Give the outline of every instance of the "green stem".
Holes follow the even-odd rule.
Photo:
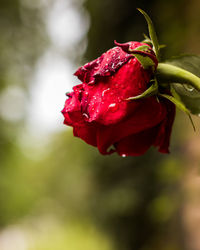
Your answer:
[[[163,63],[159,63],[157,68],[156,75],[158,79],[159,80],[163,83],[177,83],[188,84],[192,86],[197,90],[200,91],[200,78],[188,71],[176,66],[169,64]]]

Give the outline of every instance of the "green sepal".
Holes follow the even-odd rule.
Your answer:
[[[170,85],[170,91],[173,97],[178,100],[181,101],[181,97],[180,96],[176,91],[173,85]]]
[[[195,131],[196,131],[195,126],[192,119],[190,112],[186,107],[183,102],[180,101],[182,100],[179,100],[172,96],[165,94],[163,94],[159,93],[158,95],[167,99],[173,103],[175,104],[175,106],[188,115],[194,130]]]
[[[159,49],[160,49],[157,37],[153,24],[152,20],[150,18],[146,12],[139,8],[137,9],[142,13],[146,20],[148,25],[148,29],[150,38],[153,44],[153,49],[155,52],[156,56],[158,59],[158,61],[160,57],[159,53]]]
[[[140,42],[145,43],[151,46],[152,48],[153,46],[153,44],[150,38],[145,34],[143,34],[143,35],[145,39]]]
[[[136,54],[135,55],[133,51],[132,55],[133,53],[135,57],[136,57],[139,62],[140,62],[144,69],[148,69],[149,67],[153,67],[153,71],[155,71],[155,65],[153,61],[153,59],[152,61],[149,57],[145,57],[141,55]]]
[[[141,94],[136,96],[127,98],[126,100],[130,101],[132,100],[136,100],[147,97],[155,95],[158,93],[158,84],[156,78],[153,82],[153,84],[145,91]]]
[[[130,50],[131,54],[135,56],[139,62],[140,62],[144,69],[149,69],[147,68],[152,67],[154,73],[156,67],[155,66],[156,62],[155,64],[155,61],[151,58],[156,56],[154,56],[151,54],[150,47],[147,45],[143,45],[141,46],[140,46],[133,50]],[[157,60],[156,58],[154,59]]]
[[[135,51],[136,50],[140,51],[149,52],[150,54],[151,50],[150,47],[147,45],[142,45],[138,47],[133,50],[129,49],[131,51]]]

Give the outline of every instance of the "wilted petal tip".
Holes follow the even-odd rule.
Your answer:
[[[115,40],[114,39],[114,44],[119,47],[124,51],[128,53],[130,52],[129,49],[130,46],[129,43],[119,43]]]

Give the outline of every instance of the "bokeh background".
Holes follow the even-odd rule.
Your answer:
[[[0,0],[0,7],[0,250],[176,250],[200,250],[200,244],[200,123],[198,117],[194,119],[197,129],[195,134],[187,116],[178,111],[171,138],[171,155],[161,155],[153,148],[143,156],[122,158],[116,155],[108,156],[101,156],[96,149],[73,137],[71,128],[64,127],[61,112],[65,99],[65,92],[70,91],[73,85],[78,83],[77,79],[72,75],[78,66],[97,57],[106,50],[113,47],[113,40],[123,42],[143,39],[143,33],[147,33],[147,26],[143,16],[135,9],[139,7],[146,11],[154,21],[160,43],[168,46],[162,50],[163,59],[182,54],[200,54],[200,0],[45,0]]]

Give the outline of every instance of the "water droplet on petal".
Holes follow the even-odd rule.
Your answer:
[[[120,155],[124,158],[128,155],[125,154]]]
[[[117,103],[113,103],[108,106],[109,111],[114,112],[118,110],[118,104]]]
[[[88,119],[89,119],[89,118],[88,114],[84,113],[82,115]]]
[[[109,94],[108,93],[110,89],[110,88],[103,90],[102,93],[102,98],[105,94]]]

